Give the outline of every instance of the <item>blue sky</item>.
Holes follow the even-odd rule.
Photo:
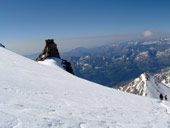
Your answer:
[[[114,38],[118,38],[123,39],[130,35],[130,37],[135,39],[135,37],[145,31],[149,31],[153,34],[154,33],[170,33],[170,7],[169,9],[170,1],[168,0],[0,0],[0,42],[8,46],[12,50],[19,53],[24,54],[29,54],[39,52],[44,45],[44,40],[50,38],[54,38],[58,46],[61,50],[68,50],[76,47],[83,46],[93,46],[106,43],[109,43],[115,39],[109,40],[111,35]],[[97,40],[97,38],[101,39],[102,36],[107,40],[103,40],[103,42]],[[108,40],[105,38],[109,36]]]

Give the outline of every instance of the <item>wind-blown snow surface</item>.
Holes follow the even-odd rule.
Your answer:
[[[55,68],[46,66],[30,60],[6,50],[7,49],[0,48],[0,93],[0,128],[59,128],[57,127],[66,128],[136,128],[166,128],[170,127],[170,109],[169,111],[170,103],[168,102],[160,102],[156,100],[144,97],[137,96],[101,86],[76,77],[64,71],[63,69],[55,67]]]

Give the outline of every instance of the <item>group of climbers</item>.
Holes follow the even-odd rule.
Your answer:
[[[161,101],[164,100],[165,97],[165,101],[169,100],[167,99],[167,95],[163,96],[162,92],[161,94],[160,92],[160,99]]]

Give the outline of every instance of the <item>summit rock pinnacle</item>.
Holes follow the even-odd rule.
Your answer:
[[[60,55],[58,51],[57,46],[54,41],[53,39],[47,39],[49,40],[44,40],[46,41],[46,45],[44,49],[36,60],[37,61],[42,61],[47,58],[49,57],[53,57],[60,58]]]
[[[71,63],[66,60],[62,59],[61,58],[59,52],[57,48],[57,46],[54,41],[53,39],[47,39],[49,40],[45,40],[46,44],[44,49],[43,50],[40,54],[38,58],[36,59],[37,63],[39,61],[43,61],[47,59],[53,59],[55,61],[56,59],[61,60],[58,62],[62,62],[58,65],[62,67],[66,70],[66,71],[72,74],[74,74],[73,70],[71,66]]]

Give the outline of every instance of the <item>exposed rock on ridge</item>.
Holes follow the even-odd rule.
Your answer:
[[[6,48],[5,47],[5,46],[0,43],[0,47]]]
[[[163,83],[164,79],[165,78],[160,76],[163,74],[158,74],[159,76],[159,80],[158,78],[157,80],[158,76],[156,78],[156,76],[152,74],[152,75],[148,73],[143,73],[142,75],[131,82],[120,88],[119,89],[126,92],[139,95],[159,99],[159,96],[161,92],[165,97],[165,95],[169,95],[170,93],[170,87],[169,87],[165,84]],[[166,71],[165,74],[167,73]]]
[[[57,58],[61,60],[61,62],[60,66],[61,66],[68,72],[72,74],[74,74],[73,70],[71,66],[71,63],[66,60],[62,59],[61,58],[59,52],[57,48],[57,46],[54,41],[53,39],[47,39],[49,40],[44,40],[46,41],[46,45],[44,49],[40,54],[39,57],[35,60],[38,61],[44,61],[46,59],[53,58]]]
[[[47,58],[49,57],[53,57],[60,58],[60,55],[58,51],[57,46],[54,41],[53,39],[50,39],[46,40],[46,45],[44,49],[36,60],[37,61],[42,61]]]
[[[168,67],[163,69],[158,73],[153,75],[159,80],[159,81],[168,87],[170,87],[170,67]]]
[[[119,88],[120,90],[131,93],[143,96],[144,96],[148,95],[146,93],[146,82],[149,78],[149,74],[148,73],[144,73],[140,75],[141,76],[137,78],[128,84],[124,86]]]

